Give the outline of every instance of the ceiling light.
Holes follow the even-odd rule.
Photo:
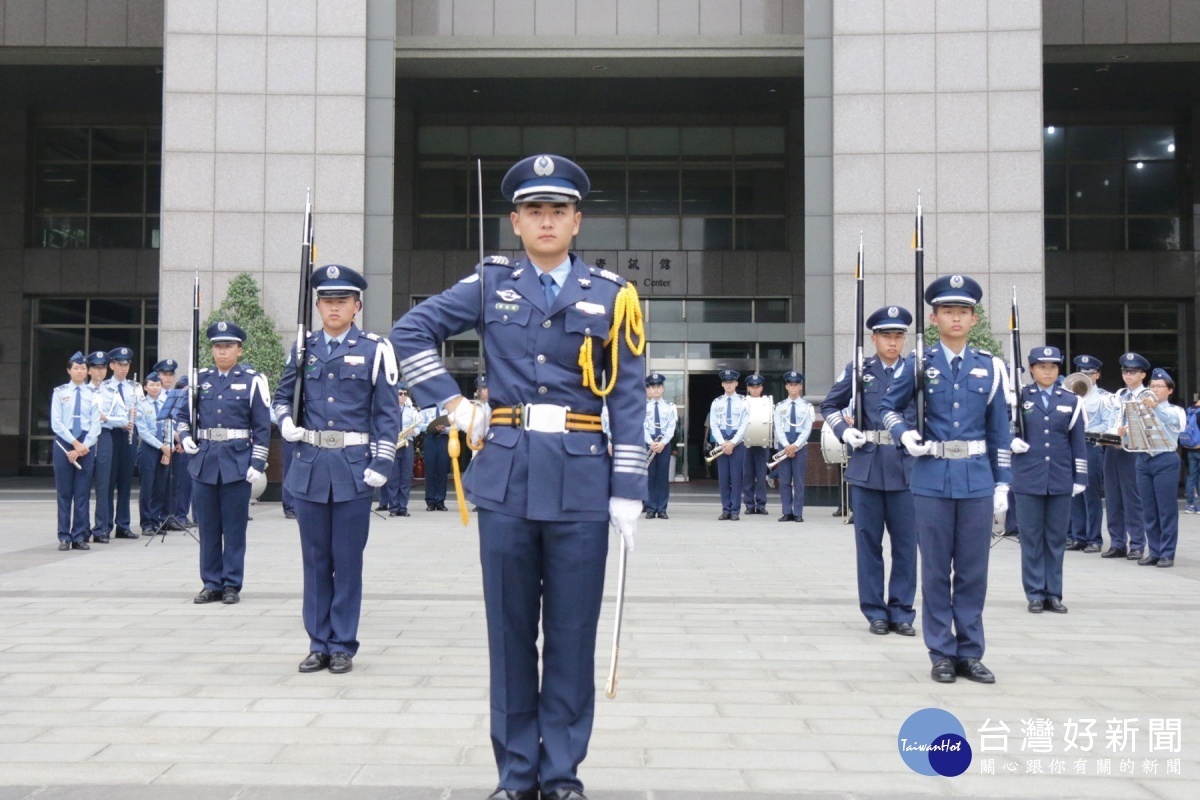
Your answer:
[[[83,59],[85,63],[93,64],[97,64],[101,63],[100,59],[96,57],[87,57]]]
[[[608,67],[605,65],[594,65],[590,68],[594,71],[600,72],[607,71]]]
[[[1174,153],[1176,148],[1174,143],[1172,143],[1167,146],[1167,151],[1171,153]]]
[[[1136,163],[1136,168],[1140,170],[1144,168],[1144,163],[1140,161],[1139,161],[1137,162]]]
[[[1046,130],[1048,134],[1052,135],[1056,133],[1056,129],[1055,126],[1048,126]]]

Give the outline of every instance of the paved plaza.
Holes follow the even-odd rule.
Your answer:
[[[630,567],[618,695],[603,697],[614,606],[606,601],[597,650],[597,727],[581,775],[592,800],[963,797],[1196,798],[1200,784],[1200,517],[1183,515],[1178,565],[1167,571],[1067,552],[1065,615],[1029,615],[1020,585],[1018,545],[1002,540],[992,550],[986,624],[988,666],[998,675],[995,686],[932,683],[921,637],[912,638],[870,635],[856,604],[853,533],[825,507],[808,507],[804,524],[778,523],[778,496],[770,495],[771,514],[718,523],[719,504],[711,487],[676,489],[668,521],[642,521]],[[487,653],[475,527],[462,528],[457,513],[425,513],[418,489],[411,519],[373,519],[367,554],[360,652],[351,675],[297,673],[308,644],[300,619],[301,569],[297,530],[275,503],[254,506],[241,604],[193,606],[199,585],[196,542],[182,533],[151,542],[114,540],[84,553],[56,551],[53,494],[46,481],[13,480],[0,483],[0,797],[220,800],[344,799],[483,800],[496,782],[488,731]],[[965,774],[955,778],[927,777],[911,771],[898,754],[897,736],[907,716],[927,706],[948,710],[962,722],[975,757]],[[1069,721],[1095,720],[1092,750],[1068,749]],[[1136,730],[1119,751],[1107,731],[1115,726]],[[617,574],[614,536],[605,597],[612,600]],[[978,729],[1008,726],[1008,737]]]

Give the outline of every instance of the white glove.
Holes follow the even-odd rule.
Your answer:
[[[184,452],[190,455],[196,455],[199,451],[199,447],[192,438],[189,436],[183,439],[181,443]]]
[[[363,479],[366,484],[374,489],[382,486],[387,482],[387,476],[367,468],[364,472]]]
[[[1087,488],[1085,484],[1073,484],[1072,496],[1076,496],[1084,492]]]
[[[628,498],[611,497],[609,503],[610,523],[620,534],[624,541],[627,551],[632,552],[634,548],[634,534],[636,523],[642,509],[642,501]]]
[[[842,437],[842,441],[847,445],[853,449],[857,449],[867,442],[865,434],[853,427],[847,427],[844,431]]]
[[[901,437],[901,443],[906,449],[909,454],[914,457],[926,456],[930,454],[932,448],[928,444],[922,443],[921,438],[918,432],[914,430],[910,430],[903,433]]]
[[[296,426],[291,417],[287,417],[283,421],[280,426],[281,435],[284,440],[292,443],[300,441],[303,437],[304,433],[304,429]]]
[[[490,421],[490,407],[484,403],[469,401],[464,398],[456,407],[452,416],[453,422],[457,428],[467,434],[469,441],[476,442],[482,440]]]
[[[1012,454],[1022,454],[1028,452],[1031,446],[1026,441],[1019,437],[1017,437],[1012,440],[1010,447]]]
[[[997,516],[1005,514],[1008,509],[1008,492],[1009,488],[1007,484],[997,484],[995,489],[994,496],[993,513]]]
[[[252,484],[261,477],[262,477],[263,473],[251,466],[248,469],[245,477],[246,481]]]

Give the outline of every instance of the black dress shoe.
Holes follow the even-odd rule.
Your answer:
[[[951,659],[943,658],[933,663],[931,671],[931,677],[935,682],[944,683],[952,683],[956,681],[956,672],[954,663]]]
[[[427,503],[427,508],[425,509],[429,512],[437,510],[436,509],[436,505],[434,504]]]
[[[718,521],[722,521],[729,520],[732,518],[730,514],[725,512],[721,512],[723,513],[718,517]]]
[[[1083,552],[1088,554],[1100,552],[1101,548],[1100,545],[1094,544],[1088,544],[1083,548]]]
[[[239,590],[233,587],[224,587],[221,598],[221,602],[224,604],[237,604],[240,600],[240,595]]]
[[[138,535],[127,529],[116,529],[115,538],[124,539],[139,539]]]
[[[222,599],[222,595],[220,591],[204,588],[194,598],[193,602],[196,604],[205,604],[215,602]]]
[[[1044,604],[1045,610],[1060,614],[1064,614],[1068,612],[1068,608],[1063,604],[1059,598],[1049,597],[1044,600]]]
[[[103,544],[108,544],[111,538],[107,535],[92,534],[92,541],[96,543]]]
[[[1109,559],[1112,558],[1125,558],[1128,552],[1124,549],[1110,547],[1101,554],[1101,558]]]
[[[441,502],[436,505],[435,509],[438,511],[448,511],[448,509],[444,502]]]
[[[1144,557],[1139,559],[1137,563],[1141,566],[1154,566],[1159,562],[1160,558],[1147,555]]]
[[[90,545],[85,542],[82,541],[78,542],[73,542],[70,547],[75,550],[90,550]]]
[[[911,623],[905,622],[901,622],[897,623],[890,623],[889,630],[903,636],[915,636],[915,630]]]
[[[349,673],[353,668],[353,663],[352,656],[344,652],[335,652],[330,655],[328,668],[331,673],[338,674]]]
[[[1028,613],[1041,614],[1044,609],[1044,602],[1040,600],[1031,600],[1028,604]]]
[[[560,787],[549,793],[545,792],[541,794],[542,800],[587,800],[586,796],[580,790],[573,787]]]
[[[657,513],[653,511],[647,511],[645,514],[645,519],[654,519],[657,517]]]
[[[885,635],[889,633],[889,626],[887,621],[882,619],[871,620],[869,627],[870,633],[877,635]]]
[[[1084,541],[1073,539],[1068,541],[1064,549],[1067,551],[1076,551],[1083,550],[1085,546]]]
[[[330,657],[327,653],[314,652],[309,653],[305,659],[298,665],[298,671],[302,673],[310,673],[325,670],[328,666],[330,661]]]
[[[389,517],[406,517],[410,516],[409,512],[405,509],[394,509],[389,512]]]
[[[1159,568],[1169,568],[1173,567],[1174,563],[1174,558],[1168,558],[1164,557],[1159,559],[1157,565],[1155,565]]]
[[[657,515],[659,519],[665,519],[663,520],[669,519],[669,518],[666,512],[658,512],[658,515]]]
[[[1127,553],[1126,558],[1127,560],[1136,561],[1140,560],[1143,556],[1143,550],[1131,550]]]
[[[488,800],[538,800],[539,794],[538,790],[523,790],[525,791],[498,789],[486,799]]]
[[[794,515],[793,521],[800,523],[803,523],[804,521],[803,517],[798,515]],[[851,524],[852,522],[852,517],[851,519]]]
[[[737,521],[741,518],[740,517],[738,513],[732,513],[729,518],[733,521]]]
[[[288,509],[283,511],[285,519],[292,519],[292,520],[296,519],[295,511],[291,509]]]
[[[956,668],[957,674],[970,680],[976,682],[988,684],[992,684],[996,681],[992,672],[982,664],[981,660],[976,658],[968,658],[959,661]]]
[[[68,541],[60,541],[58,544],[58,551],[66,551],[70,550],[72,546],[72,542]]]
[[[380,504],[374,510],[378,512],[384,512],[389,510],[388,506]]]
[[[784,514],[777,520],[780,522],[795,521],[795,514]]]

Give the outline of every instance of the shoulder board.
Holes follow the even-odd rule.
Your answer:
[[[491,255],[486,257],[485,257],[482,263],[483,266],[502,266],[510,269],[514,266],[506,256],[498,255]]]
[[[212,371],[212,368],[201,368],[198,372],[198,374],[206,374]]]
[[[53,391],[58,392],[56,391],[62,390],[67,388],[72,385],[70,383],[66,383],[58,386]]]
[[[626,284],[626,280],[619,275],[606,269],[598,269],[589,265],[589,272],[592,274],[597,275],[610,281],[620,286],[624,286]]]
[[[247,367],[242,371],[246,372],[244,373],[250,375],[254,375],[256,374],[256,370],[252,368]]]
[[[976,352],[980,355],[987,357],[993,357],[992,353],[986,350],[982,349],[976,349]]]
[[[363,337],[376,342],[380,341],[380,337],[376,334],[369,332],[363,332],[362,335]]]

